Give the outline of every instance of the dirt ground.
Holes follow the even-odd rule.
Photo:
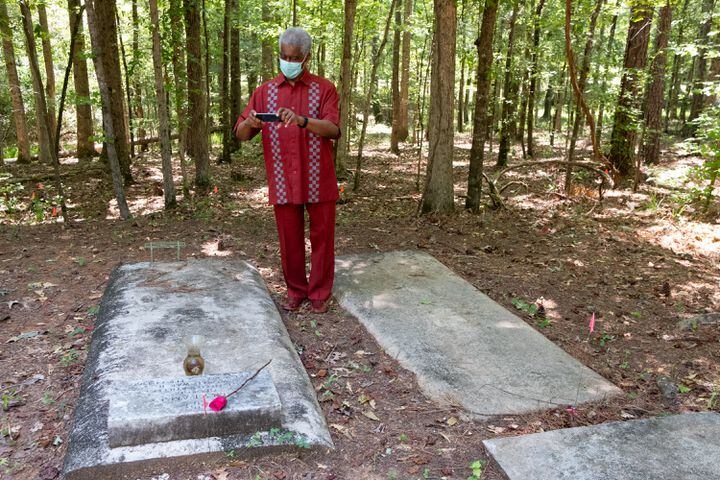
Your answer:
[[[703,313],[720,312],[720,225],[717,215],[681,206],[673,189],[644,186],[638,194],[627,190],[608,191],[599,205],[592,178],[578,173],[578,186],[570,197],[560,192],[564,173],[552,168],[525,170],[507,177],[520,182],[505,190],[507,208],[471,214],[462,210],[470,137],[458,136],[455,168],[457,207],[455,215],[417,217],[417,150],[407,147],[399,158],[388,153],[386,136],[373,136],[358,192],[345,183],[338,207],[337,254],[406,249],[425,249],[489,296],[515,312],[561,348],[623,389],[626,395],[604,403],[554,407],[539,413],[474,421],[456,407],[432,403],[421,393],[413,376],[385,354],[358,321],[334,305],[326,315],[289,314],[282,317],[316,389],[337,449],[333,452],[268,457],[250,462],[234,458],[194,471],[173,472],[158,479],[378,479],[469,478],[471,462],[486,461],[482,479],[504,478],[481,444],[483,439],[679,412],[720,409],[720,325],[702,325],[682,331],[677,322]],[[284,294],[272,210],[267,206],[263,164],[256,145],[248,145],[232,165],[213,165],[211,194],[183,200],[175,211],[163,212],[158,154],[146,153],[133,164],[136,183],[126,190],[134,219],[119,221],[109,178],[96,174],[99,164],[78,165],[69,160],[63,171],[73,225],[65,229],[44,200],[53,197],[52,181],[27,181],[23,190],[5,196],[17,198],[16,212],[0,212],[0,425],[0,477],[11,479],[58,479],[97,307],[111,269],[122,263],[149,260],[146,241],[183,241],[182,257],[236,256],[256,264],[278,302]],[[694,160],[665,151],[663,173]],[[8,165],[3,170],[19,177],[41,173],[43,167]],[[539,147],[542,158],[559,158],[560,150],[545,144]],[[587,322],[596,314],[595,332],[590,333]],[[25,209],[34,197],[38,212]]]

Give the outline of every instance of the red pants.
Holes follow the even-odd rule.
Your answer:
[[[274,210],[279,239],[282,265],[288,296],[296,298],[308,298],[312,300],[326,300],[332,293],[334,274],[334,237],[336,206],[335,201],[318,203],[275,205]],[[311,265],[309,280],[306,278],[304,209],[307,209],[310,223]]]

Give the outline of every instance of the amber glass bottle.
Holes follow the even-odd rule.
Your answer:
[[[187,355],[183,363],[184,372],[189,376],[200,375],[203,373],[205,362],[200,352],[203,340],[201,336],[197,335],[192,335],[187,341]]]

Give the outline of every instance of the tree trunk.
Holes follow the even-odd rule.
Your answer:
[[[134,134],[135,131],[134,112],[132,96],[132,90],[130,82],[131,78],[130,70],[127,61],[126,51],[124,46],[123,37],[121,29],[121,22],[118,11],[116,6],[115,11],[115,17],[117,29],[117,38],[119,42],[120,51],[120,57],[122,61],[122,66],[124,70],[125,89],[127,110],[126,111],[127,117],[125,118],[126,122],[126,129],[129,133],[130,149],[130,159],[135,158],[135,147],[137,143]]]
[[[151,22],[153,63],[156,94],[156,99],[158,108],[159,134],[161,146],[164,199],[165,208],[168,209],[174,207],[176,202],[172,168],[172,156],[169,119],[169,113],[165,88],[163,69],[163,64],[158,11],[157,0],[149,0]]]
[[[77,15],[80,8],[80,0],[68,0],[69,21],[71,32],[78,23],[78,31],[75,42],[73,61],[73,69],[75,92],[75,103],[77,130],[77,154],[80,161],[88,160],[95,155],[93,132],[93,125],[89,84],[85,47],[85,41],[83,32],[82,17]]]
[[[584,96],[591,62],[595,31],[599,14],[604,3],[604,0],[596,0],[595,7],[591,15],[589,28],[583,54],[583,59],[577,84],[580,96]],[[575,101],[575,113],[568,151],[568,164],[566,168],[564,190],[569,192],[572,176],[572,164],[574,157],[577,139],[582,124],[583,116],[581,112],[581,101]]]
[[[705,20],[699,29],[697,41],[696,43],[699,49],[699,54],[695,62],[694,82],[690,112],[687,122],[685,132],[688,136],[694,134],[697,127],[693,122],[700,114],[704,107],[706,97],[703,91],[707,73],[707,52],[711,46],[708,40],[709,34],[712,27],[713,18],[712,14],[715,0],[703,0],[702,16]]]
[[[465,208],[475,212],[479,211],[480,201],[482,190],[482,182],[484,155],[484,147],[488,125],[488,97],[491,79],[493,55],[493,43],[497,14],[498,0],[486,0],[482,18],[482,23],[479,36],[475,43],[478,53],[477,86],[475,94],[475,103],[473,125],[473,132],[468,181],[468,189]]]
[[[426,181],[421,203],[421,213],[435,212],[448,213],[454,210],[453,158],[454,138],[454,99],[457,14],[455,0],[434,0],[434,24],[430,104],[428,127],[429,149]]]
[[[337,143],[335,165],[337,174],[339,179],[343,179],[347,178],[347,164],[349,139],[351,123],[350,110],[353,84],[352,79],[352,46],[357,0],[345,0],[344,17],[343,49],[340,72],[340,86],[341,90],[340,95],[341,136]]]
[[[93,0],[93,10],[97,24],[97,32],[100,36],[97,40],[102,43],[99,47],[103,52],[102,58],[104,75],[104,81],[108,87],[111,102],[110,106],[113,119],[113,147],[116,151],[122,174],[125,184],[130,184],[133,180],[131,174],[128,137],[128,128],[126,122],[124,96],[118,44],[118,33],[116,19],[116,7],[115,0]],[[86,8],[89,16],[91,8]],[[107,148],[110,142],[105,142]],[[106,132],[109,127],[105,126]]]
[[[497,166],[501,167],[507,165],[510,142],[514,135],[515,129],[516,98],[517,94],[518,84],[514,77],[512,70],[514,45],[516,34],[516,22],[520,8],[520,2],[515,0],[509,24],[508,43],[505,62],[503,95],[500,119],[499,148],[498,153]]]
[[[119,138],[115,131],[118,119],[124,127],[124,120],[116,117],[113,112],[112,88],[105,72],[105,65],[109,62],[104,58],[108,53],[106,46],[115,46],[115,63],[117,63],[117,46],[113,41],[107,42],[105,36],[107,32],[101,32],[100,27],[107,24],[107,20],[98,18],[96,6],[102,4],[107,8],[103,14],[109,15],[114,25],[115,15],[114,0],[87,0],[85,1],[95,69],[102,101],[103,123],[105,131],[108,160],[110,165],[114,188],[121,218],[126,219],[130,217],[130,213],[126,200],[123,187],[123,178],[117,145]],[[119,63],[116,68],[119,72]]]
[[[187,56],[188,106],[190,113],[190,121],[187,140],[189,145],[190,155],[193,159],[196,167],[195,184],[199,189],[206,189],[209,185],[208,129],[206,109],[207,105],[205,97],[206,93],[202,54],[200,0],[184,0],[185,12],[186,46]]]
[[[533,46],[530,75],[530,81],[528,91],[527,133],[527,156],[533,159],[534,155],[533,136],[535,116],[535,99],[538,65],[538,54],[540,39],[540,21],[545,0],[541,0],[536,7],[533,28]]]
[[[33,85],[34,96],[35,100],[36,122],[38,134],[39,152],[41,162],[52,165],[52,149],[53,141],[48,114],[45,94],[38,62],[35,38],[35,32],[32,18],[32,14],[26,0],[20,0],[20,6],[23,19],[23,29],[25,36],[26,50],[28,57]]]
[[[52,57],[52,50],[46,10],[45,5],[45,1],[41,1],[37,3],[40,28],[42,29],[41,39],[46,77],[46,86],[45,84],[48,113],[48,117],[51,132],[55,131],[57,122],[56,117],[56,87],[53,58]]]
[[[669,91],[667,97],[667,102],[665,115],[664,128],[665,132],[669,132],[669,122],[677,118],[677,102],[680,85],[680,69],[684,62],[684,57],[680,52],[676,52],[673,57],[672,72],[669,84]],[[678,32],[676,40],[676,44],[681,45],[684,43],[685,35],[685,22],[679,22]],[[684,19],[689,0],[684,0],[682,9],[679,17]]]
[[[140,25],[138,13],[137,0],[132,0],[132,18],[133,24],[132,47],[132,65],[130,69],[130,76],[132,80],[132,95],[134,103],[134,117],[137,123],[137,132],[138,140],[142,141],[146,137],[146,132],[143,125],[145,113],[143,107],[141,85],[139,73],[140,56],[139,43],[139,31]],[[147,151],[147,146],[143,146],[140,151]]]
[[[183,19],[182,8],[180,0],[169,0],[170,27],[172,48],[172,63],[174,82],[175,111],[177,119],[178,139],[178,152],[180,159],[181,172],[183,181],[183,194],[187,196],[189,192],[189,181],[187,177],[185,156],[187,141],[187,132],[186,107],[185,108],[187,82],[184,50],[183,27]]]
[[[645,103],[645,137],[641,154],[646,163],[657,163],[659,159],[660,147],[660,140],[663,100],[665,72],[667,60],[667,50],[672,20],[672,9],[668,0],[661,9],[659,15],[658,31],[656,35],[650,70],[650,84],[648,88]]]
[[[238,10],[238,4],[237,0],[232,0],[233,9],[230,26],[230,115],[233,125],[241,114],[243,106],[240,64],[240,29],[237,24]],[[233,136],[231,145],[233,151],[241,151],[241,144],[239,140]],[[252,94],[252,91],[248,93]]]
[[[395,10],[395,24],[393,40],[392,61],[392,77],[391,81],[392,101],[392,124],[390,142],[391,146],[390,151],[399,156],[399,138],[398,134],[399,124],[400,92],[400,59],[401,43],[402,13],[400,7],[402,0],[398,0],[398,4]]]
[[[15,127],[17,147],[18,151],[17,156],[17,162],[23,164],[30,163],[30,146],[28,136],[28,131],[26,114],[18,75],[13,42],[13,33],[11,28],[6,3],[0,0],[0,35],[2,38],[4,57],[11,97]]]
[[[403,19],[404,30],[402,38],[401,54],[400,104],[398,114],[398,141],[402,142],[407,139],[409,132],[409,89],[410,67],[411,34],[410,29],[412,20],[413,0],[405,0]]]
[[[380,58],[387,42],[390,26],[397,0],[392,0],[388,14],[381,43],[378,47],[373,56],[371,71],[369,78],[369,85],[363,111],[363,121],[359,140],[358,147],[353,185],[353,192],[358,190],[360,183],[360,176],[362,164],[362,157],[365,137],[374,94],[377,84],[377,71],[380,64]]]
[[[222,151],[220,159],[220,163],[230,163],[231,159],[230,152],[232,139],[229,86],[230,62],[230,42],[231,18],[234,12],[234,6],[232,0],[224,0],[225,6],[223,26],[223,56],[220,87],[221,85],[221,97],[220,101],[221,109],[221,124],[223,128],[223,132]]]
[[[602,141],[603,125],[605,102],[601,102],[598,110],[597,129],[597,139],[598,147],[602,149]],[[610,54],[615,37],[618,16],[617,12],[613,17],[612,23],[605,52],[606,51]],[[602,92],[606,91],[607,85],[607,79],[608,69],[606,64],[603,68],[601,85],[600,90]]]
[[[272,39],[268,37],[267,33],[263,32],[261,44],[262,66],[261,78],[263,82],[270,80],[274,77],[274,71],[275,55],[272,46]],[[262,9],[261,13],[262,17],[262,23],[265,29],[269,31],[269,26],[272,22],[272,17],[270,11],[269,0],[261,0],[262,4]]]
[[[624,69],[611,138],[610,160],[620,176],[625,177],[630,173],[633,167],[634,151],[637,137],[638,117],[642,88],[641,75],[647,60],[647,54],[653,11],[652,5],[644,0],[633,5],[631,12],[631,21],[629,26],[625,52]]]
[[[459,55],[460,59],[460,80],[457,99],[457,131],[461,134],[464,130],[464,116],[465,108],[464,104],[465,94],[465,66],[466,62],[465,41],[465,8],[466,4],[465,0],[461,0],[461,9],[459,25],[461,26],[461,30],[459,43],[460,47]]]

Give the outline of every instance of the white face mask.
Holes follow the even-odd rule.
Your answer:
[[[291,62],[280,58],[280,69],[285,76],[287,78],[292,80],[300,75],[303,69],[303,64],[307,56],[300,62]]]

